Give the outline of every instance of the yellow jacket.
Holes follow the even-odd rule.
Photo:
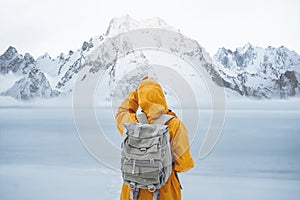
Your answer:
[[[173,112],[168,109],[163,91],[159,84],[153,78],[147,78],[141,82],[137,90],[132,91],[122,103],[118,109],[118,112],[116,116],[117,127],[121,135],[123,134],[123,130],[122,123],[137,122],[136,116],[136,112],[139,106],[146,114],[150,123],[154,123],[157,118],[162,114],[167,114],[174,115],[175,117],[166,124],[169,126],[170,139],[173,159],[173,170],[166,184],[160,188],[159,195],[160,200],[181,200],[181,190],[179,181],[176,175],[176,172],[184,172],[194,167],[194,162],[191,156],[188,138],[188,133],[184,124],[180,121]],[[138,200],[152,200],[154,194],[145,189],[141,189],[140,191]],[[130,186],[123,184],[121,193],[120,200],[130,200]]]

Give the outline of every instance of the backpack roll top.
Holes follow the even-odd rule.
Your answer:
[[[169,127],[166,125],[154,124],[150,124],[132,123],[126,123],[124,124],[123,125],[123,134],[125,134],[132,137],[141,138],[147,138],[162,135],[167,132],[168,132]]]

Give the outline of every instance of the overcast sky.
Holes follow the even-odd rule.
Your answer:
[[[104,33],[113,17],[120,17],[127,14],[138,20],[154,17],[159,17],[172,26],[180,30],[185,35],[197,40],[211,55],[215,53],[219,47],[234,49],[249,42],[256,46],[266,47],[271,46],[278,47],[282,45],[300,54],[300,0],[250,0],[246,1],[240,0],[179,0],[150,0],[146,1],[140,0],[86,0],[82,1],[70,0],[1,0],[0,13],[0,55],[12,44],[22,54],[29,52],[36,58],[47,52],[54,58],[62,52],[67,53],[70,49],[75,50],[81,46],[84,40],[88,40],[92,37]]]

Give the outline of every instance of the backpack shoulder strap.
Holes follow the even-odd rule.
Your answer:
[[[163,114],[155,121],[155,124],[165,124],[169,121],[175,117],[173,115]]]
[[[146,124],[148,124],[148,120],[146,115],[143,111],[142,113],[136,115],[136,117],[139,123]]]

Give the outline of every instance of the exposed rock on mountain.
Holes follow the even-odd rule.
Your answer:
[[[17,50],[13,47],[10,46],[3,55],[0,56],[0,74],[6,74],[10,72],[20,74],[25,74],[29,72],[31,68],[33,68],[35,65],[35,61],[33,57],[29,54],[27,53],[23,56],[17,52]]]

